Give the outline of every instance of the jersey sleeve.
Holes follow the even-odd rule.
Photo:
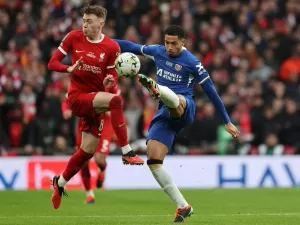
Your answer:
[[[115,61],[117,57],[120,53],[121,52],[120,47],[117,43],[114,43],[114,45],[111,49],[109,57],[107,64],[107,65],[106,69],[110,69],[115,68]]]
[[[199,60],[195,60],[192,66],[192,67],[196,81],[197,83],[202,84],[207,80],[211,78],[210,77],[208,73],[205,69],[202,64]]]
[[[156,56],[158,51],[159,45],[145,45],[141,47],[141,52],[144,56],[153,60],[154,62],[155,60],[155,56]]]
[[[67,98],[65,98],[62,102],[61,107],[62,113],[64,113],[69,110],[71,110],[68,103]]]
[[[71,51],[72,47],[72,43],[74,39],[74,31],[73,31],[71,32],[70,32],[65,36],[61,42],[59,47],[57,48],[65,55],[66,55]]]

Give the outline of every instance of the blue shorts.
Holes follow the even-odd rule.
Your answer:
[[[174,140],[174,139],[186,126],[192,123],[195,117],[196,106],[195,105],[195,101],[192,96],[184,96],[186,100],[187,105],[184,113],[182,117],[178,119],[174,119],[170,118],[168,109],[166,105],[160,102],[159,109],[155,116],[151,122],[149,129],[149,133],[147,138],[147,142],[152,139],[152,140],[156,140],[166,145],[170,151]]]

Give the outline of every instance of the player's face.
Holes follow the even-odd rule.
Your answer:
[[[181,52],[184,45],[184,43],[185,39],[182,39],[178,38],[178,36],[165,35],[165,45],[167,52],[170,57],[178,57]]]
[[[104,27],[104,22],[103,18],[97,17],[96,15],[92,14],[84,14],[83,17],[83,28],[82,28],[85,35],[91,39],[93,39],[97,36],[99,32],[101,32],[103,25]]]

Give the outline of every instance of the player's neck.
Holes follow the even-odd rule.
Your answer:
[[[94,43],[98,43],[102,42],[102,41],[104,38],[104,34],[102,34],[101,32],[94,37],[86,37],[89,42]]]

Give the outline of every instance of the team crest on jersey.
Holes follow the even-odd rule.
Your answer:
[[[180,71],[182,68],[182,66],[178,64],[175,64],[175,67],[176,71]]]
[[[105,53],[101,53],[100,56],[99,62],[103,62],[104,61]]]

